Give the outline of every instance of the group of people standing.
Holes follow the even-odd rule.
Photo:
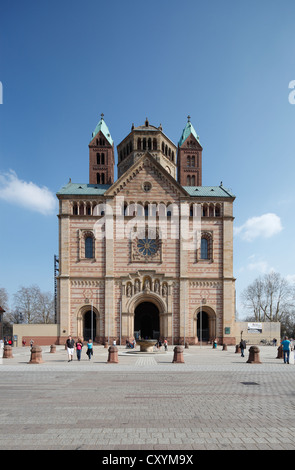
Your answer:
[[[67,349],[68,355],[68,362],[72,362],[74,354],[74,350],[76,349],[77,359],[79,362],[81,359],[81,355],[83,346],[83,342],[79,337],[76,342],[76,344],[74,340],[71,336],[69,336],[66,342]],[[86,353],[88,357],[89,361],[93,355],[93,344],[91,338],[87,343],[87,348]]]

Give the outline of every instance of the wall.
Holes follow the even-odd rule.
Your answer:
[[[277,346],[279,346],[281,339],[280,332],[281,326],[280,322],[262,322],[262,333],[254,333],[248,332],[248,322],[235,322],[235,328],[236,344],[239,344],[241,337],[241,331],[243,332],[242,335],[243,339],[246,340],[247,344],[259,345],[262,339],[268,342],[272,342],[273,338],[277,338]]]
[[[28,346],[32,338],[34,342],[34,345],[38,345],[40,346],[45,345],[58,344],[59,324],[13,324],[13,334],[18,336],[17,344],[16,342],[15,346],[22,346],[22,340],[25,339],[27,347]]]

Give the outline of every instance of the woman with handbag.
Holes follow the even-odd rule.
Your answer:
[[[81,355],[83,344],[82,340],[79,337],[76,343],[76,352],[78,361],[82,360],[81,359]]]

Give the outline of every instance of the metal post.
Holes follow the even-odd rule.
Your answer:
[[[120,300],[120,347],[121,345],[122,329],[122,300]]]
[[[200,347],[202,347],[202,302],[201,300],[200,315]]]
[[[174,342],[173,329],[173,316],[174,312],[173,311],[174,310],[173,303],[173,299],[172,301],[172,347]]]
[[[93,301],[91,301],[91,335],[92,343],[94,343],[93,332]]]

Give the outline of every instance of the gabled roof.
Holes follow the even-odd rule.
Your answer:
[[[181,137],[178,143],[179,147],[180,147],[191,134],[195,137],[199,144],[200,142],[199,137],[196,132],[194,128],[189,119],[184,129],[183,130]]]
[[[231,193],[230,189],[225,188],[221,185],[219,186],[185,186],[183,187],[187,192],[190,196],[201,197],[224,197],[235,198],[235,195]]]
[[[57,192],[57,196],[62,195],[88,195],[99,196],[104,194],[105,192],[111,185],[103,184],[89,184],[81,183],[83,184],[69,182],[68,184],[63,187]]]
[[[146,151],[139,159],[135,161],[131,167],[126,170],[114,183],[107,192],[107,195],[112,195],[121,187],[122,183],[127,182],[131,174],[132,176],[137,167],[140,167],[145,160],[149,161],[151,165],[157,168],[157,171],[159,171],[179,193],[185,196],[187,193],[183,187],[178,183],[176,179],[174,179],[158,161],[151,155],[149,151]]]
[[[101,118],[92,134],[92,139],[101,131],[110,144],[111,145],[113,145],[113,140],[111,136],[110,132],[102,116]]]

